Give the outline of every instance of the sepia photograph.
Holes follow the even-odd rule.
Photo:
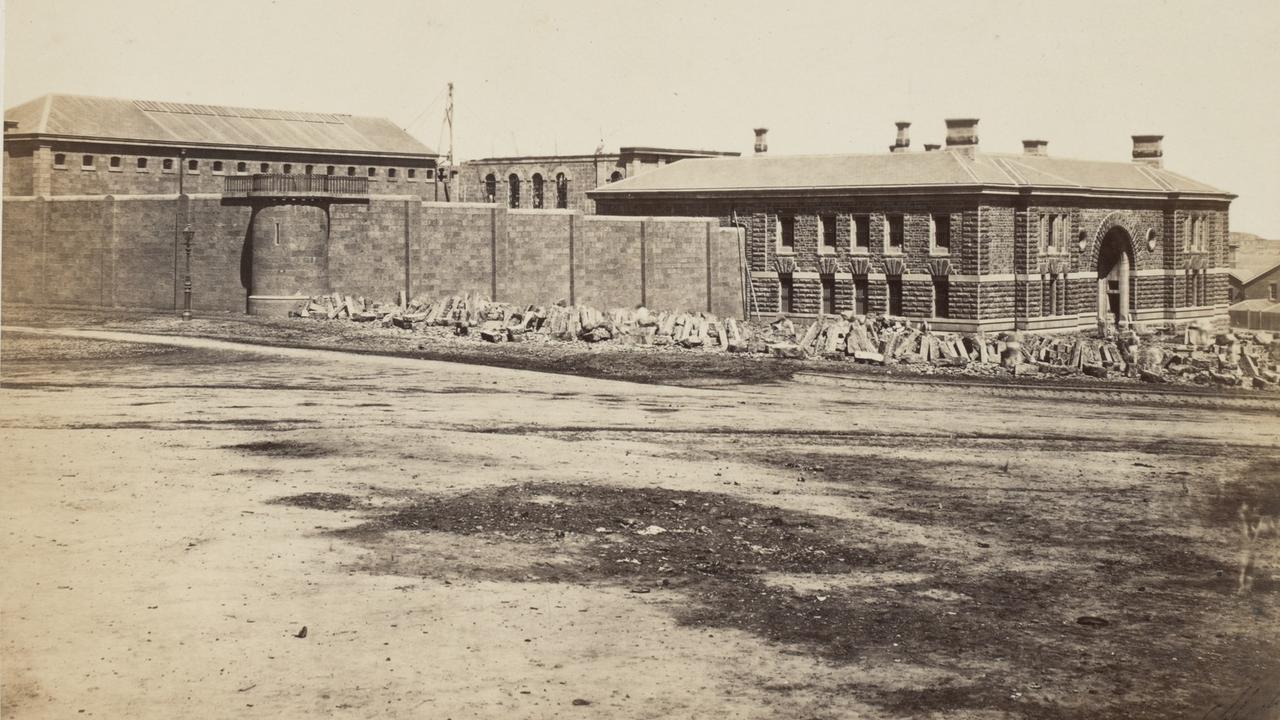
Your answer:
[[[1280,720],[1280,5],[1262,0],[792,2],[321,0],[3,0],[3,199],[0,205],[0,720],[295,718],[681,720]]]

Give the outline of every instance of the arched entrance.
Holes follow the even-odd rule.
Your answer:
[[[1129,293],[1131,272],[1133,261],[1129,234],[1121,226],[1110,228],[1100,243],[1097,259],[1098,295],[1098,321],[1114,323],[1128,316],[1130,309]]]

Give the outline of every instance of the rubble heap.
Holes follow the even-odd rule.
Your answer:
[[[927,322],[849,313],[821,317],[801,328],[785,316],[767,324],[721,319],[710,313],[656,312],[644,307],[603,310],[561,302],[551,306],[523,306],[490,301],[474,293],[434,300],[400,297],[396,303],[378,303],[337,293],[309,299],[290,315],[298,317],[373,323],[409,331],[429,327],[449,327],[459,336],[474,336],[486,342],[521,342],[532,336],[564,341],[607,342],[766,354],[778,359],[836,358],[881,365],[900,364],[922,368],[954,368],[970,372],[1063,375],[1082,373],[1096,378],[1127,377],[1154,383],[1178,382],[1269,389],[1280,383],[1280,341],[1262,331],[1216,331],[1208,323],[1156,327],[1121,324],[1120,328],[1100,328],[1097,336],[1003,332],[998,334],[933,332]]]

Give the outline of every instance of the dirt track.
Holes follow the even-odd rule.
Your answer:
[[[1239,534],[1232,522],[1240,500],[1280,504],[1280,401],[1264,396],[1171,395],[1140,391],[988,387],[808,375],[766,384],[669,387],[422,361],[167,340],[175,345],[4,333],[0,430],[5,470],[3,717],[311,717],[1139,717],[1268,717],[1280,686],[1280,559],[1270,536],[1255,566],[1253,592],[1238,595]],[[1210,709],[1245,698],[1238,714]]]

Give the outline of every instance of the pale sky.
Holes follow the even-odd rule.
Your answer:
[[[1280,1],[1244,2],[993,2],[974,1],[857,3],[638,1],[453,2],[297,0],[6,0],[4,106],[9,107],[48,92],[387,116],[441,153],[444,85],[455,82],[455,157],[592,152],[596,146],[651,145],[751,152],[753,126],[768,126],[771,153],[884,152],[894,137],[894,120],[912,120],[912,147],[942,140],[945,117],[978,117],[983,149],[1019,153],[1022,138],[1046,138],[1051,155],[1128,161],[1132,134],[1164,133],[1166,167],[1240,195],[1232,207],[1231,228],[1280,239]]]

